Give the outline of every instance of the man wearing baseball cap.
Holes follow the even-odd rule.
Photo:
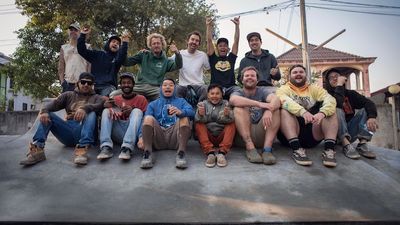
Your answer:
[[[230,94],[235,90],[239,89],[235,83],[235,76],[234,71],[238,50],[240,32],[239,27],[240,21],[240,17],[236,17],[231,20],[235,25],[235,29],[234,42],[232,46],[232,51],[230,52],[228,39],[224,38],[220,38],[217,40],[216,53],[215,51],[212,38],[213,22],[212,18],[206,18],[207,32],[207,53],[209,57],[210,66],[211,70],[211,84],[214,83],[218,84],[222,86],[224,90],[224,98],[229,99]]]
[[[102,110],[104,102],[101,97],[95,93],[93,88],[95,79],[92,74],[85,72],[80,74],[77,86],[74,91],[68,91],[63,93],[54,100],[42,108],[39,113],[39,125],[31,143],[29,145],[29,151],[26,159],[20,161],[20,165],[33,165],[46,159],[44,151],[45,143],[50,130],[58,140],[63,144],[67,146],[75,146],[73,162],[78,165],[86,165],[88,160],[87,154],[88,148],[95,143],[96,114]],[[65,119],[58,116],[55,112],[65,108],[66,114]]]
[[[140,127],[143,115],[146,110],[148,102],[144,96],[137,94],[133,92],[135,81],[132,73],[127,72],[120,75],[119,83],[121,88],[122,94],[109,99],[104,104],[105,108],[102,113],[100,137],[100,153],[97,157],[97,159],[102,160],[110,158],[113,156],[113,141],[121,144],[119,158],[125,160],[130,160],[136,140],[140,131]]]
[[[77,40],[80,34],[80,25],[76,22],[69,25],[68,30],[69,42],[61,46],[58,67],[58,72],[60,83],[62,87],[62,92],[71,91],[75,90],[75,85],[79,78],[79,75],[83,72],[90,72],[90,64],[83,58],[78,54],[77,47]],[[86,44],[87,49],[91,49],[90,44]]]
[[[257,32],[252,32],[247,35],[248,44],[251,50],[245,54],[245,57],[241,60],[240,64],[239,71],[242,71],[244,67],[253,66],[259,71],[259,80],[257,86],[273,86],[272,80],[280,80],[281,76],[275,56],[265,49],[261,49],[262,42],[261,35]],[[239,73],[237,79],[239,82],[242,80]]]

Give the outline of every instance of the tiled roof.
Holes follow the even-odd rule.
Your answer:
[[[363,57],[352,54],[340,51],[322,47],[316,50],[312,50],[317,46],[312,44],[308,44],[308,49],[309,53],[310,61],[333,60],[349,60],[366,59]],[[301,49],[299,49],[293,48],[288,51],[277,57],[278,62],[279,61],[289,61],[302,60],[302,53]]]
[[[4,65],[10,62],[10,58],[6,56],[2,53],[0,51],[0,65]]]

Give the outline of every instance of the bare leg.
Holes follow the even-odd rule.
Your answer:
[[[235,107],[234,110],[236,128],[245,143],[246,149],[247,150],[253,149],[256,147],[255,146],[251,138],[250,126],[251,126],[249,110],[248,108],[243,108]]]

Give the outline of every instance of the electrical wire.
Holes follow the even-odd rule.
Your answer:
[[[393,16],[400,16],[400,14],[388,13],[380,12],[364,11],[360,11],[345,9],[334,8],[326,7],[314,6],[306,4],[306,7],[313,8],[323,9],[337,11],[351,12],[355,13],[368,14],[378,15]]]

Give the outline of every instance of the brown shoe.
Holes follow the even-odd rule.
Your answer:
[[[29,165],[33,165],[46,159],[44,151],[44,149],[39,147],[32,143],[30,143],[29,146],[29,152],[26,154],[27,158],[21,161],[20,160],[20,165],[24,165],[25,166]]]
[[[90,146],[82,146],[76,145],[74,152],[74,156],[73,160],[75,164],[80,165],[86,165],[88,160],[87,152],[89,147]]]

